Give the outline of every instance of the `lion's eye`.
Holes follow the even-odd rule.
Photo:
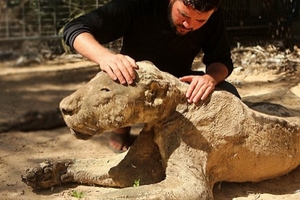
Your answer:
[[[100,92],[101,91],[108,92],[111,91],[107,88],[101,88]]]

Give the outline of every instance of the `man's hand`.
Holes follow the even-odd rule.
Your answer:
[[[114,54],[112,53],[103,57],[102,58],[100,63],[100,68],[107,73],[114,80],[118,80],[122,84],[132,84],[134,79],[135,79],[135,73],[134,69],[137,69],[138,67],[135,61],[135,60],[128,56],[120,54]]]
[[[180,80],[184,82],[190,83],[190,85],[186,94],[189,103],[196,103],[200,100],[205,100],[208,96],[215,88],[216,85],[221,82],[226,78],[228,74],[228,70],[226,66],[224,64],[216,62],[209,65],[206,70],[206,74],[202,76],[198,75],[193,75],[181,77]]]
[[[102,70],[106,72],[114,80],[119,80],[121,84],[126,84],[124,83],[132,84],[135,77],[135,73],[134,69],[138,67],[134,59],[128,56],[120,54],[116,54],[112,52],[100,44],[96,40],[92,34],[85,32],[78,35],[75,39],[73,46],[78,53],[91,60],[98,64]]]
[[[189,87],[187,91],[186,96],[188,100],[189,103],[196,103],[200,100],[205,100],[212,91],[214,90],[217,83],[216,80],[209,75],[207,74],[206,74],[202,76],[198,75],[193,75],[181,77],[180,80],[184,82],[190,83]]]

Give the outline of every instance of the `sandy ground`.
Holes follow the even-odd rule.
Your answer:
[[[28,169],[45,160],[51,160],[69,158],[89,158],[109,157],[115,154],[108,146],[108,133],[93,138],[87,141],[78,140],[71,134],[67,127],[63,126],[55,129],[24,132],[14,130],[0,134],[0,200],[33,200],[37,199],[54,200],[60,200],[79,199],[71,196],[76,192],[84,194],[82,199],[91,199],[113,189],[93,186],[71,185],[64,185],[45,190],[34,191],[21,181],[21,176]],[[84,61],[72,62],[75,60],[71,57],[60,64],[56,63],[27,67],[13,67],[0,64],[0,83],[1,87],[0,94],[0,124],[9,121],[14,120],[28,111],[36,110],[43,111],[52,110],[57,107],[61,99],[69,94],[86,82],[97,73],[98,69],[92,62]],[[286,175],[278,178],[257,183],[219,183],[215,185],[214,194],[216,200],[242,199],[253,200],[259,199],[270,200],[296,200],[300,199],[300,167]],[[271,92],[284,88],[299,96],[299,106],[300,102],[299,65],[295,73],[288,70],[279,70],[236,69],[229,80],[235,84],[243,98]],[[283,96],[278,96],[277,103],[281,100]]]

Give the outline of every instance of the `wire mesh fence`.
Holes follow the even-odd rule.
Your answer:
[[[293,22],[298,20],[299,8],[300,0],[223,0],[223,7],[225,11],[225,20],[227,24],[228,30],[230,33],[234,33],[246,36],[253,36],[258,35],[265,36],[273,38],[284,38],[291,37],[291,29]]]
[[[97,7],[105,3],[110,0],[0,0],[0,41],[10,41],[34,39],[57,39],[61,38],[61,31],[63,26],[71,19],[81,14]],[[242,35],[250,35],[257,34],[280,38],[285,37],[289,37],[289,31],[293,21],[298,20],[299,6],[299,0],[223,0],[222,5],[225,11],[225,19],[229,32]]]
[[[104,0],[41,0],[0,0],[0,41],[31,39],[41,39],[60,38],[60,32],[62,27],[71,19],[81,14],[97,7],[104,3]]]

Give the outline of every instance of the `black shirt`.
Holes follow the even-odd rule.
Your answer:
[[[177,35],[171,28],[168,18],[168,10],[169,0],[113,0],[108,3],[89,13],[79,17],[67,24],[64,30],[64,40],[72,49],[74,40],[80,33],[86,32],[90,33],[102,44],[108,43],[117,39],[123,37],[123,45],[121,51],[122,54],[130,56],[137,61],[148,60],[152,62],[161,70],[166,71],[178,77],[185,75],[198,74],[195,72],[191,72],[191,66],[195,58],[201,50],[204,52],[203,63],[208,67],[211,63],[218,62],[222,63],[227,67],[230,75],[233,69],[228,39],[221,9],[214,12],[204,26],[199,29],[182,36]]]

